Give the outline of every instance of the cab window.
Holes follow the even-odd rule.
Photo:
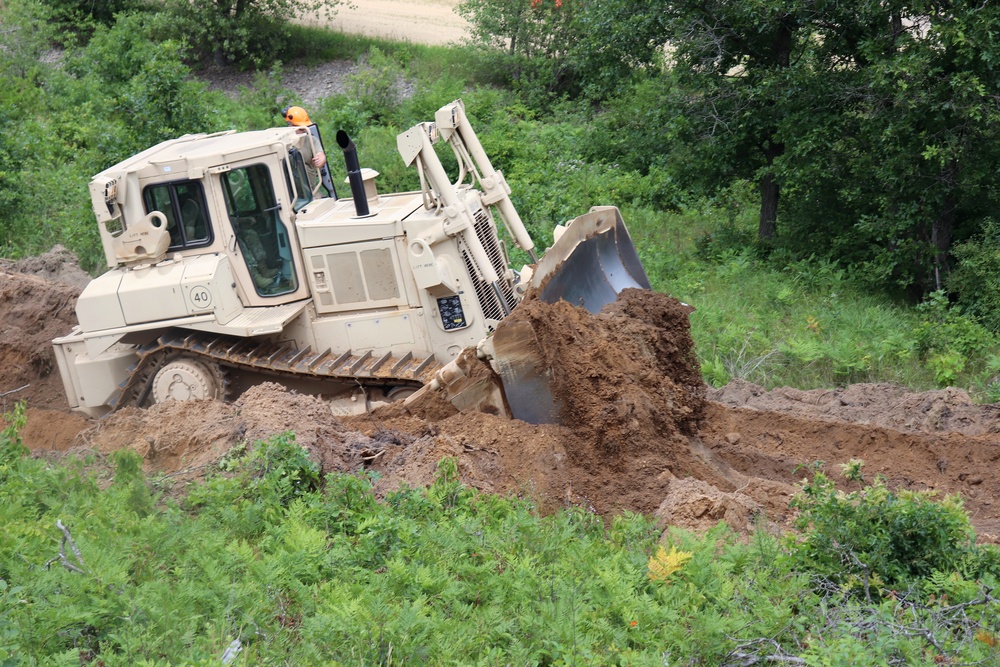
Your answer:
[[[185,180],[147,186],[143,191],[143,197],[146,213],[159,210],[167,217],[167,229],[170,235],[170,245],[168,250],[178,250],[209,245],[212,241],[212,231],[208,221],[206,201],[201,183],[197,181]]]
[[[280,217],[280,206],[277,202],[269,170],[266,165],[259,164],[233,169],[220,175],[221,183],[228,215],[236,237],[239,250],[248,269],[257,292],[261,296],[276,296],[294,292],[298,287],[288,233]]]
[[[313,192],[303,155],[298,149],[292,148],[289,152],[289,159],[286,165],[286,175],[290,191],[296,193],[293,207],[296,213],[313,200]],[[291,169],[290,176],[287,171],[289,165]]]

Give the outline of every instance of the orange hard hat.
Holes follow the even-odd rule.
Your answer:
[[[282,112],[285,119],[290,125],[297,126],[308,126],[312,124],[307,112],[302,107],[296,106],[289,106]]]

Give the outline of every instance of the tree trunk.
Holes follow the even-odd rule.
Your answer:
[[[766,168],[760,182],[761,203],[758,236],[759,241],[769,242],[776,234],[777,215],[780,191],[773,172],[773,164],[784,152],[784,144],[775,141],[773,133],[766,141],[764,152]],[[771,58],[775,66],[782,69],[789,68],[795,27],[792,17],[787,15],[780,23],[771,45]]]
[[[758,237],[760,241],[770,241],[774,237],[776,230],[777,209],[779,196],[779,186],[775,181],[772,173],[768,172],[760,181],[761,202]]]
[[[933,222],[931,236],[931,242],[935,249],[934,266],[935,290],[943,290],[943,277],[951,270],[947,260],[952,240],[955,212],[955,202],[954,189],[957,172],[957,162],[953,159],[942,173],[942,180],[948,189],[938,215]]]
[[[767,242],[773,239],[776,232],[777,216],[780,192],[779,185],[774,177],[773,168],[774,161],[783,154],[785,145],[771,141],[765,148],[766,170],[760,180],[760,193],[761,199],[758,238],[761,241]]]

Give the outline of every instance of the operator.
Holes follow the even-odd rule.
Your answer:
[[[265,296],[269,295],[280,277],[278,269],[272,267],[267,253],[257,231],[251,224],[242,223],[234,225],[239,244],[252,279],[259,292]]]
[[[328,195],[336,199],[337,195],[333,184],[322,142],[317,125],[311,121],[305,109],[298,106],[290,106],[283,109],[282,114],[288,125],[307,129],[312,139],[313,153],[312,164],[319,172],[321,182]]]

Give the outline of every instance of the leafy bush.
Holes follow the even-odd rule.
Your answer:
[[[359,60],[357,69],[345,77],[344,83],[348,98],[362,109],[368,118],[374,121],[383,121],[389,118],[401,101],[403,95],[404,75],[403,69],[390,57],[374,45],[365,56]]]
[[[316,15],[330,18],[341,0],[250,0],[219,2],[212,0],[170,0],[168,6],[173,15],[171,35],[186,38],[196,54],[203,59],[210,59],[218,64],[234,63],[245,68],[250,67],[257,69],[270,67],[279,55],[287,50],[286,44],[291,36],[289,26],[293,19]]]
[[[996,342],[996,337],[975,320],[962,314],[959,309],[951,305],[943,290],[930,293],[916,309],[922,319],[912,334],[918,351],[932,371],[939,387],[954,385],[970,360],[988,357],[988,351]]]
[[[994,548],[975,546],[975,535],[959,496],[948,496],[938,503],[931,492],[891,491],[879,477],[871,484],[849,493],[837,491],[832,480],[817,470],[791,503],[800,512],[795,524],[803,532],[800,540],[789,545],[796,566],[803,568],[858,594],[864,593],[869,597],[888,594],[890,589],[918,588],[934,578],[956,572],[967,578],[982,576],[985,567],[992,576],[1000,575]],[[845,476],[852,481],[861,481],[861,461],[853,461],[845,466]]]
[[[204,103],[204,84],[190,80],[190,70],[183,62],[185,52],[182,43],[170,40],[158,41],[154,37],[170,23],[164,14],[122,16],[111,29],[99,28],[85,48],[75,57],[68,60],[66,68],[86,85],[92,86],[103,95],[104,114],[119,121],[109,126],[115,130],[117,154],[123,158],[160,141],[188,133],[212,129],[212,115]]]
[[[144,0],[105,0],[98,2],[91,0],[43,0],[42,4],[49,7],[53,20],[62,26],[81,33],[85,35],[96,26],[101,25],[108,26],[114,23],[117,15],[139,10],[144,6]]]
[[[2,467],[25,455],[28,451],[21,441],[20,434],[26,422],[26,404],[18,401],[13,411],[2,415],[3,428],[0,432],[0,472]]]
[[[583,5],[578,0],[464,0],[457,7],[458,13],[468,20],[472,27],[473,43],[486,50],[493,61],[495,74],[507,77],[498,82],[512,87],[533,104],[545,107],[563,94],[578,89],[576,62],[572,52],[574,44],[580,41],[582,25],[579,19]]]
[[[983,221],[981,233],[973,238],[956,245],[953,251],[958,264],[948,281],[948,286],[955,294],[960,304],[993,332],[1000,332],[1000,222],[993,218],[988,218]]]

